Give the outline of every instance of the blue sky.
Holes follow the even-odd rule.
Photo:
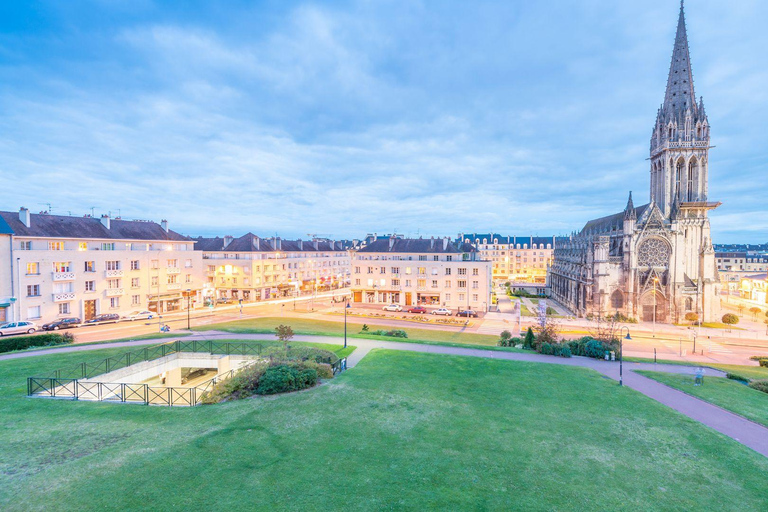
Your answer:
[[[587,220],[622,210],[631,189],[638,205],[648,200],[648,146],[656,112],[663,99],[679,5],[675,0],[620,2],[608,0],[377,2],[218,2],[125,0],[53,1],[3,2],[0,8],[0,209],[46,209],[49,201],[57,214],[118,213],[127,218],[168,219],[172,228],[187,234],[256,234],[305,237],[308,232],[349,238],[394,231],[412,235],[449,235],[476,230],[518,235],[564,234],[579,229]],[[712,128],[709,194],[724,204],[712,216],[714,242],[768,242],[768,32],[764,30],[768,3],[756,0],[688,0],[686,10],[696,93],[703,96]]]

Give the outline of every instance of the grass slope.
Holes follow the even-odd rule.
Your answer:
[[[694,376],[671,374],[648,371],[638,371],[637,373],[647,376],[664,384],[697,397],[768,427],[768,394],[752,389],[745,385],[730,379],[714,377],[705,377],[703,386],[694,386]]]
[[[205,331],[210,330],[219,330],[237,333],[263,333],[274,334],[274,328],[281,324],[290,325],[296,334],[342,337],[344,333],[344,324],[340,322],[295,318],[263,317],[215,324],[194,328],[193,330]],[[486,347],[495,346],[498,340],[498,336],[461,332],[454,330],[437,330],[413,328],[408,327],[404,328],[372,324],[368,324],[370,331],[380,330],[404,329],[408,335],[408,339],[372,335],[361,332],[362,324],[348,324],[348,338],[381,339],[405,342],[457,345],[478,345]]]
[[[585,368],[374,350],[353,370],[316,389],[294,394],[195,408],[168,408],[23,398],[25,376],[81,360],[84,354],[64,354],[0,362],[0,502],[2,511],[192,509],[196,510],[444,509],[595,510],[761,510],[766,506],[764,474],[768,473],[768,459],[627,388],[621,388]],[[100,357],[119,350],[99,350]]]

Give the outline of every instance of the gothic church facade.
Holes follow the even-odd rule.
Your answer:
[[[721,204],[708,199],[708,153],[710,146],[710,128],[702,99],[696,101],[683,6],[682,1],[664,101],[658,111],[650,142],[650,203],[635,208],[631,192],[623,212],[588,222],[580,232],[558,241],[550,274],[552,296],[579,316],[620,313],[639,320],[671,323],[684,321],[686,313],[695,313],[703,322],[716,321],[719,311],[719,284],[707,213]]]

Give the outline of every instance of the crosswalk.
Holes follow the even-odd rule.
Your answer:
[[[659,341],[669,353],[673,353],[685,355],[690,355],[693,350],[693,344],[691,339],[683,339],[681,343],[679,340],[670,340],[660,339]],[[708,352],[713,354],[730,355],[735,353],[724,345],[720,343],[707,339],[699,339],[696,343],[696,352],[699,353],[703,350],[706,354]]]
[[[476,332],[480,334],[499,335],[503,330],[508,330],[514,334],[514,331],[517,325],[516,317],[510,314],[494,313],[488,313],[482,323]]]

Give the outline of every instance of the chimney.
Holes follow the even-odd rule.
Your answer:
[[[19,215],[20,221],[28,228],[32,227],[31,226],[31,215],[28,209],[24,207],[20,207]]]
[[[313,245],[315,250],[319,250],[319,241],[317,239],[313,239]]]
[[[435,245],[435,239],[433,235],[430,240],[430,249],[433,249]]]
[[[390,236],[389,241],[389,249],[392,250],[394,245],[395,240],[394,237]]]
[[[109,215],[102,215],[100,221],[101,219],[101,224],[105,226],[108,229],[110,229],[110,219]]]
[[[444,251],[447,250],[448,245],[449,241],[448,237],[445,237],[443,240],[443,249]]]
[[[253,240],[253,244],[256,250],[259,251],[260,249],[260,241],[259,237],[254,237]]]
[[[277,246],[275,247],[279,250],[282,250],[282,241],[280,237],[276,238],[276,242]]]
[[[163,230],[164,230],[167,234],[169,230],[168,227],[168,221],[164,219],[162,219],[160,224]]]
[[[302,251],[303,251],[303,241],[300,239],[298,239],[299,250]]]
[[[231,243],[233,240],[233,236],[229,235],[225,235],[223,239],[224,244],[223,247],[224,248],[228,247]]]

